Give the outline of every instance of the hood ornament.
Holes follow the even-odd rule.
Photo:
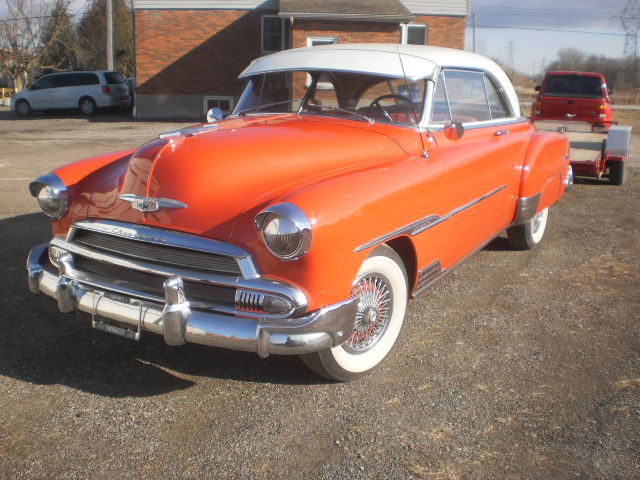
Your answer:
[[[172,199],[164,198],[157,198],[140,196],[132,194],[123,194],[118,197],[123,201],[130,202],[133,208],[141,212],[155,212],[162,208],[171,208],[175,209],[180,208],[187,208],[187,205],[181,202]]]

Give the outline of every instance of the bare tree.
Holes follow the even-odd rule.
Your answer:
[[[51,22],[53,9],[66,11],[71,0],[58,0],[53,4],[44,0],[6,0],[8,11],[5,18],[0,18],[0,72],[8,75],[13,82],[15,88],[19,90],[24,88],[32,76],[46,70],[60,70],[60,64],[49,64],[52,58],[48,54],[50,45],[57,44],[62,40],[61,32],[64,28],[65,22]],[[72,44],[68,48],[75,48]]]

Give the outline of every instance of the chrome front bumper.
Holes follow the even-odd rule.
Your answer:
[[[165,304],[129,298],[120,294],[112,295],[107,291],[101,291],[90,285],[45,269],[49,243],[36,246],[30,253],[27,262],[29,288],[32,293],[43,293],[57,299],[60,311],[64,313],[78,310],[147,331],[163,335],[168,345],[180,345],[187,342],[237,350],[252,351],[264,358],[271,354],[304,354],[328,349],[342,344],[348,339],[353,328],[359,301],[352,299],[322,308],[305,316],[282,319],[248,318],[203,311],[192,310],[184,292],[182,279],[175,275],[164,282]]]

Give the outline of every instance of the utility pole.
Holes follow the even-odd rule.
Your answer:
[[[106,37],[107,60],[107,70],[112,71],[114,70],[114,50],[113,41],[114,37],[113,18],[113,0],[106,0],[106,31],[107,39]]]
[[[473,52],[476,53],[476,32],[477,26],[476,17],[476,13],[473,13]]]
[[[507,54],[507,60],[509,68],[513,71],[514,69],[514,53],[516,49],[517,51],[517,46],[513,40],[510,40],[507,44],[505,50],[506,48]]]

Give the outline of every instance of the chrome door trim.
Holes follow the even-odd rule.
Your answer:
[[[399,228],[391,232],[376,238],[355,248],[353,252],[356,253],[392,239],[401,235],[415,236],[443,222],[500,192],[509,186],[505,184],[461,206],[454,209],[442,216],[434,214],[429,215],[417,221]]]

